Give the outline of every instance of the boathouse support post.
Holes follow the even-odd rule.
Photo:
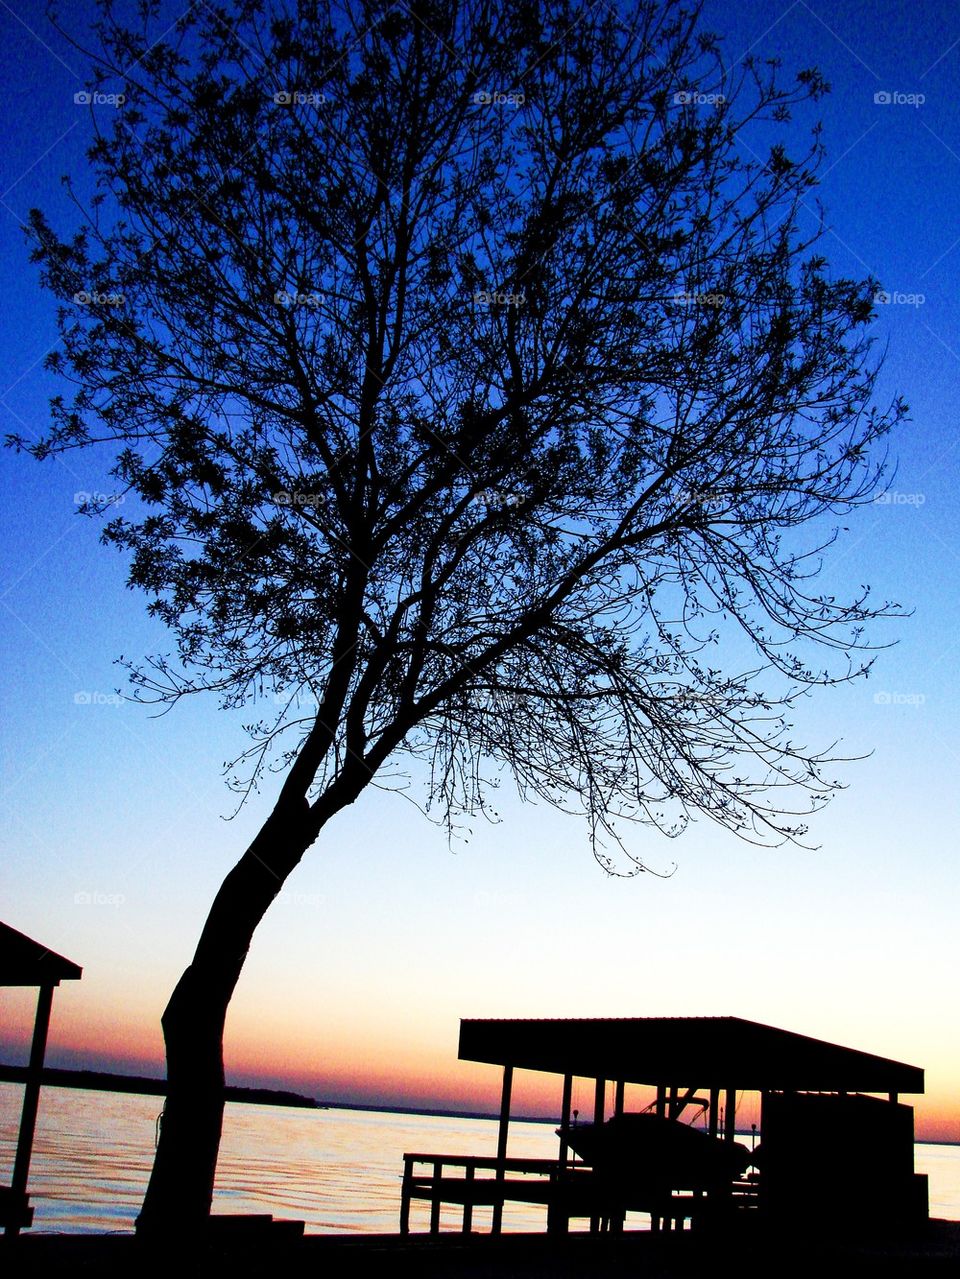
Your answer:
[[[565,1074],[563,1078],[563,1089],[562,1093],[560,1126],[561,1132],[559,1153],[560,1171],[566,1171],[569,1149],[566,1136],[569,1131],[572,1100],[572,1086],[573,1078],[571,1074]]]
[[[496,1173],[496,1198],[493,1206],[492,1225],[491,1230],[494,1235],[500,1234],[502,1226],[503,1192],[511,1099],[513,1075],[513,1066],[508,1064],[504,1068],[498,1136]]]
[[[475,1165],[471,1163],[466,1165],[465,1174],[465,1190],[462,1223],[462,1232],[466,1234],[472,1233],[473,1202],[471,1196],[474,1190],[475,1172]]]
[[[614,1117],[620,1117],[624,1114],[625,1098],[625,1080],[621,1078],[615,1081],[614,1100]],[[625,1210],[618,1209],[610,1219],[610,1230],[615,1233],[622,1233],[624,1228]]]
[[[658,1117],[663,1118],[666,1114],[667,1089],[665,1083],[658,1083],[656,1087],[656,1095],[655,1112]],[[659,1214],[655,1213],[651,1217],[651,1230],[655,1233],[659,1233],[665,1224],[663,1219]]]
[[[43,1066],[51,1012],[54,984],[44,984],[39,989],[31,1050],[24,1091],[17,1146],[11,1184],[14,1199],[25,1198],[38,1110]],[[20,1223],[15,1218],[6,1227],[5,1233],[15,1235],[19,1233]]]
[[[561,1103],[560,1138],[557,1176],[553,1180],[548,1206],[547,1223],[548,1234],[567,1234],[569,1227],[569,1221],[564,1208],[566,1200],[566,1191],[563,1184],[568,1169],[569,1149],[567,1138],[570,1128],[573,1077],[570,1073],[563,1075],[563,1086]]]
[[[736,1089],[730,1088],[726,1089],[725,1113],[724,1136],[726,1141],[731,1143],[735,1140],[736,1106]]]
[[[598,1129],[604,1122],[605,1097],[606,1079],[599,1076],[596,1080],[594,1103],[594,1111],[593,1122]],[[598,1233],[601,1227],[601,1219],[597,1214],[590,1218],[590,1233]]]
[[[719,1129],[719,1104],[720,1090],[716,1087],[711,1087],[709,1094],[709,1132],[712,1137],[717,1137]]]
[[[407,1155],[404,1160],[404,1173],[401,1194],[400,1227],[400,1234],[405,1235],[409,1233],[409,1220],[412,1182],[413,1182],[413,1160]]]
[[[430,1220],[430,1232],[432,1236],[440,1233],[440,1219],[442,1200],[442,1185],[443,1163],[439,1160],[435,1160],[433,1164],[432,1189]]]
[[[595,1125],[600,1125],[604,1122],[605,1108],[605,1096],[606,1080],[602,1078],[597,1078],[596,1082],[594,1104],[594,1114],[593,1121]]]

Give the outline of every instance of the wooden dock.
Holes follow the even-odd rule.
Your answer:
[[[622,1233],[626,1211],[651,1212],[654,1231],[682,1231],[686,1224],[707,1220],[717,1205],[708,1198],[694,1193],[665,1193],[653,1204],[647,1196],[634,1202],[627,1192],[611,1214],[609,1185],[590,1168],[555,1159],[467,1156],[454,1156],[431,1153],[405,1153],[401,1194],[400,1233],[405,1236],[410,1233],[410,1208],[413,1200],[427,1201],[430,1205],[429,1234],[439,1234],[441,1209],[445,1204],[462,1207],[461,1233],[472,1233],[474,1208],[481,1206],[494,1209],[494,1234],[498,1234],[504,1203],[511,1202],[546,1206],[550,1234],[567,1234],[571,1219],[588,1219],[591,1233]],[[734,1183],[723,1207],[738,1213],[754,1211],[757,1204],[757,1184],[748,1178]],[[459,1175],[449,1176],[449,1170],[462,1170]]]

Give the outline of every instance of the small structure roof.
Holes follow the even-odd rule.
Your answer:
[[[777,1090],[923,1093],[924,1070],[892,1060],[737,1017],[650,1017],[613,1019],[577,1019],[461,1020],[459,1058],[552,1073],[653,1085],[666,1084],[681,1087],[731,1087],[751,1091]]]
[[[56,985],[62,980],[81,979],[82,967],[0,921],[0,986],[33,986]]]

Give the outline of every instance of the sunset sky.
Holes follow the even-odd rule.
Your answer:
[[[912,419],[890,443],[895,464],[884,499],[855,512],[830,561],[830,581],[852,595],[864,583],[913,612],[907,620],[876,625],[875,639],[887,643],[868,681],[815,694],[798,708],[796,738],[861,760],[838,766],[846,786],[810,830],[815,849],[755,849],[701,821],[676,842],[639,827],[629,845],[661,877],[609,878],[592,859],[584,826],[545,807],[521,806],[504,779],[500,824],[479,822],[454,846],[401,796],[371,790],[324,831],[259,928],[228,1019],[227,1067],[230,1080],[288,1086],[330,1099],[487,1109],[498,1097],[497,1069],[456,1062],[459,1017],[738,1015],[924,1066],[928,1093],[917,1100],[919,1136],[960,1142],[960,890],[958,863],[960,740],[960,11],[951,0],[719,1],[705,5],[705,24],[724,36],[727,55],[781,56],[785,71],[817,64],[834,89],[819,108],[828,155],[819,192],[830,225],[822,246],[835,275],[876,276],[890,296],[874,327],[887,352],[879,400],[903,393]],[[124,559],[98,544],[97,524],[76,515],[76,494],[103,491],[109,482],[96,458],[75,455],[42,464],[4,449],[0,645],[3,655],[3,777],[0,918],[84,966],[83,981],[63,985],[55,1000],[48,1063],[162,1073],[161,1010],[195,943],[215,891],[276,798],[267,786],[235,820],[220,766],[243,748],[242,720],[201,702],[178,705],[164,718],[114,696],[124,677],[113,659],[172,650],[172,639],[145,615],[145,598],[126,589]],[[83,189],[89,114],[72,100],[84,79],[83,58],[46,25],[41,0],[0,3],[2,93],[0,423],[3,432],[43,433],[48,396],[61,389],[40,366],[57,339],[53,301],[42,293],[20,229],[30,207],[42,206],[62,231],[75,223],[59,178],[72,172]],[[24,1060],[33,996],[1,990],[0,1060]],[[517,1109],[557,1111],[556,1081],[525,1078],[518,1088]],[[62,22],[82,33],[85,4],[61,5]]]

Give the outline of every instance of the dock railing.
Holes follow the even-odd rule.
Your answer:
[[[425,1153],[405,1153],[401,1198],[400,1233],[409,1234],[410,1202],[415,1199],[430,1201],[430,1234],[439,1233],[441,1204],[461,1204],[463,1208],[462,1231],[467,1234],[472,1230],[474,1205],[501,1207],[506,1199],[550,1205],[551,1189],[565,1171],[558,1159],[460,1156]],[[522,1183],[504,1181],[508,1172],[533,1179]],[[463,1169],[462,1176],[444,1176],[445,1169]],[[477,1171],[492,1172],[492,1176],[477,1176]],[[418,1171],[418,1166],[429,1166],[430,1171]]]
[[[650,1213],[652,1230],[682,1229],[685,1221],[758,1208],[758,1179],[755,1174],[736,1179],[724,1190],[705,1196],[702,1191],[662,1193],[653,1201],[647,1193],[642,1203],[630,1204],[631,1194],[611,1195],[610,1185],[589,1166],[556,1159],[450,1155],[433,1153],[405,1153],[401,1196],[400,1231],[404,1235],[410,1232],[410,1206],[413,1199],[430,1203],[429,1233],[439,1234],[442,1205],[462,1205],[462,1233],[471,1233],[475,1206],[493,1207],[492,1233],[499,1233],[503,1204],[508,1201],[546,1206],[548,1231],[565,1232],[571,1217],[589,1217],[591,1230],[622,1230],[625,1211],[629,1209]]]

